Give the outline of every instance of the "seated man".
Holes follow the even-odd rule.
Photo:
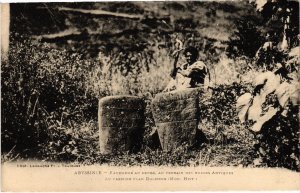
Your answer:
[[[209,75],[209,72],[207,66],[201,61],[197,61],[198,57],[198,50],[193,47],[189,47],[185,49],[184,54],[186,58],[186,63],[182,64],[179,68],[176,64],[179,56],[179,52],[175,57],[174,68],[172,69],[171,76],[173,78],[168,85],[164,91],[166,92],[174,90],[179,90],[187,88],[193,88],[201,86],[204,84],[206,75],[210,76]]]

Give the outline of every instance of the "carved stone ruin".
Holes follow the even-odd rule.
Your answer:
[[[188,89],[180,91],[174,91],[165,93],[161,93],[156,95],[152,102],[152,110],[158,133],[162,148],[165,151],[171,151],[184,144],[191,146],[196,143],[197,133],[197,128],[199,121],[199,94],[202,90],[198,88],[196,89]]]
[[[100,145],[100,152],[103,154],[115,154],[119,152],[135,152],[140,149],[143,137],[145,120],[144,111],[145,113],[145,105],[144,101],[140,98],[133,96],[109,96],[103,98],[99,100],[99,108],[98,115],[100,135],[99,139]]]

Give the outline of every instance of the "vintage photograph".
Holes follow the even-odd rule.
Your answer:
[[[300,172],[299,113],[300,92],[299,71],[300,56],[299,9],[299,0],[251,0],[247,1],[147,1],[15,3],[1,4],[1,163],[33,162],[44,163],[61,163],[85,166],[134,167],[134,166],[191,167],[275,168],[296,172]]]

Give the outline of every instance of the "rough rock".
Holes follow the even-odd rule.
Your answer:
[[[139,150],[142,142],[144,130],[145,118],[144,114],[145,110],[145,103],[141,98],[133,96],[109,96],[103,98],[99,100],[99,109],[98,113],[99,129],[99,134],[100,152],[103,154],[116,154],[116,153],[129,151],[130,152],[135,152]]]
[[[171,151],[184,144],[191,146],[196,143],[196,138],[197,128],[199,120],[199,94],[203,91],[198,88],[196,89],[188,89],[179,91],[175,91],[164,93],[157,94],[153,100],[151,107],[153,115],[157,129],[160,141],[163,150],[167,151]]]

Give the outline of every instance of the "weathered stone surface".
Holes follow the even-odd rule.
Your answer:
[[[156,95],[156,96],[153,100],[154,103],[160,102],[160,103],[173,101],[177,101],[183,99],[196,98],[194,97],[198,96],[200,92],[201,93],[203,92],[202,89],[198,88],[189,88],[184,90],[178,91],[173,91],[164,93],[160,93]]]
[[[144,101],[140,98],[132,96],[108,96],[110,97],[105,97],[99,100],[99,107],[98,116],[100,135],[99,139],[100,147],[100,152],[103,154],[113,154],[126,151],[133,152],[138,151],[141,145],[143,137],[145,120],[144,113],[145,109],[145,105]]]
[[[190,108],[192,109],[184,108],[179,108],[175,109],[172,111],[165,110],[163,109],[157,108],[155,112],[155,113],[160,116],[155,116],[154,114],[155,122],[157,123],[166,122],[181,121],[185,120],[196,119],[197,117],[198,112],[198,108]]]
[[[99,101],[99,105],[105,109],[117,109],[122,110],[127,109],[132,111],[137,110],[142,110],[145,108],[145,104],[144,101],[139,98],[134,96],[129,96],[125,95],[119,96],[109,96],[105,97]]]
[[[195,143],[195,139],[197,124],[197,120],[191,120],[193,121],[174,122],[162,123],[158,123],[157,125],[158,129],[157,129],[162,148],[166,151],[170,151],[178,147],[183,144],[193,145]]]
[[[199,120],[199,94],[202,92],[201,89],[189,89],[181,91],[174,91],[166,93],[161,93],[157,95],[153,100],[151,106],[161,145],[164,151],[171,151],[179,146],[183,144],[187,144],[192,145],[196,142],[196,132]]]

